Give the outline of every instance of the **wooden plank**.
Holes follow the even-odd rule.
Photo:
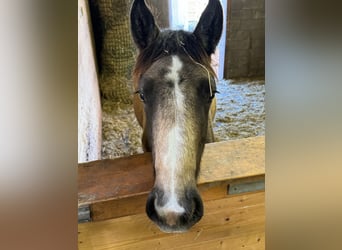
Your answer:
[[[96,161],[80,164],[78,168],[78,198],[79,206],[88,204],[92,204],[147,194],[151,189],[153,185],[153,171],[151,155],[149,152],[144,154],[110,160],[106,160]],[[264,144],[265,140],[264,136],[207,144],[204,151],[201,164],[201,169],[198,180],[198,185],[212,185],[213,182],[218,183],[244,178],[252,178],[256,176],[263,176],[265,172]]]
[[[102,160],[79,164],[78,169],[78,200],[79,206],[82,205],[114,199],[118,199],[138,195],[142,193],[146,193],[153,187],[153,168],[151,162],[151,154],[149,153],[142,154],[110,160],[111,159]]]
[[[248,249],[265,249],[265,235],[264,192],[258,192],[228,197],[221,199],[209,201],[203,204],[205,212],[201,221],[192,227],[188,232],[181,234],[167,234],[160,231],[147,217],[144,213],[104,221],[87,223],[78,225],[78,242],[79,249],[165,249],[170,247],[180,249],[237,249],[241,248]]]
[[[90,205],[91,215],[91,220],[93,221],[106,220],[104,219],[116,218],[124,216],[136,214],[145,212],[145,209],[147,197],[148,194],[141,194],[143,195],[134,196],[121,199],[110,200],[105,202],[98,202]]]
[[[101,202],[96,202],[90,205],[89,212],[91,211],[91,218],[89,215],[88,220],[83,220],[83,222],[104,220],[108,219],[121,217],[145,212],[145,207],[148,194],[143,194],[135,196],[119,199],[109,200]],[[205,202],[216,199],[221,199],[227,197],[228,186],[231,183],[224,181],[226,182],[212,183],[209,185],[204,184],[199,186],[199,190],[203,201]],[[82,222],[81,217],[78,221]],[[265,180],[260,178],[257,180]]]
[[[201,169],[198,181],[199,184],[221,181],[244,178],[261,175],[265,173],[265,136],[259,136],[257,137],[252,137],[238,140],[226,141],[208,144],[205,147],[201,163]]]

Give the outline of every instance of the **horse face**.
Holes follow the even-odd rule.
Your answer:
[[[165,231],[183,231],[187,229],[201,218],[203,213],[202,202],[196,187],[196,178],[202,153],[207,136],[208,118],[211,101],[208,78],[205,71],[188,59],[175,55],[162,58],[154,63],[141,78],[139,85],[144,105],[146,120],[144,132],[153,155],[155,174],[155,184],[147,203],[147,215]]]
[[[139,49],[139,53],[134,74],[134,86],[137,94],[134,98],[134,105],[137,118],[143,128],[143,143],[145,151],[152,151],[155,174],[155,186],[149,195],[146,206],[147,215],[165,232],[181,232],[186,231],[193,225],[200,220],[203,214],[203,204],[196,186],[196,180],[198,173],[205,142],[213,141],[210,110],[214,108],[214,95],[216,88],[214,74],[210,65],[210,56],[214,51],[221,34],[222,24],[222,9],[218,0],[211,0],[203,13],[197,26],[193,33],[182,31],[160,31],[154,22],[153,17],[143,0],[136,0],[133,4],[131,12],[131,29],[133,38]]]

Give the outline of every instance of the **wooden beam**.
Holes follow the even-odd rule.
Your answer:
[[[79,164],[78,171],[78,197],[79,207],[89,206],[92,217],[92,220],[100,220],[138,213],[144,211],[145,207],[146,198],[153,185],[153,170],[151,153],[142,154],[110,160],[103,160]],[[230,183],[247,179],[252,180],[254,179],[259,180],[264,178],[265,168],[265,155],[264,146],[265,140],[264,136],[206,144],[201,164],[201,169],[198,180],[199,189],[204,200],[221,198],[227,194],[227,185]]]
[[[186,233],[180,234],[168,234],[161,232],[153,222],[149,220],[145,213],[141,213],[133,215],[102,221],[90,223],[83,223],[78,225],[78,247],[80,250],[84,249],[168,249],[172,247],[172,249],[250,249],[261,250],[265,249],[265,208],[264,204],[265,192],[258,192],[228,197],[221,199],[204,202],[204,217]]]
[[[101,159],[102,131],[102,112],[101,108],[99,87],[95,56],[95,47],[93,39],[93,34],[88,3],[88,0],[78,0],[78,133],[78,161],[81,162],[88,162],[86,161]]]

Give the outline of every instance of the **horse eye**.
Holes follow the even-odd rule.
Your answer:
[[[215,98],[215,94],[220,92],[216,91],[214,91],[210,97],[209,96],[209,101],[210,101]]]
[[[135,92],[135,94],[139,94],[139,97],[142,102],[145,102],[145,97],[143,93],[141,93],[143,92],[139,90]]]

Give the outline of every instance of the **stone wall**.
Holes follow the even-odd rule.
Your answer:
[[[231,78],[247,77],[260,76],[264,76],[265,72],[265,4],[264,0],[230,0],[228,3],[227,28],[226,53],[225,56],[225,69],[224,76],[226,79]]]

